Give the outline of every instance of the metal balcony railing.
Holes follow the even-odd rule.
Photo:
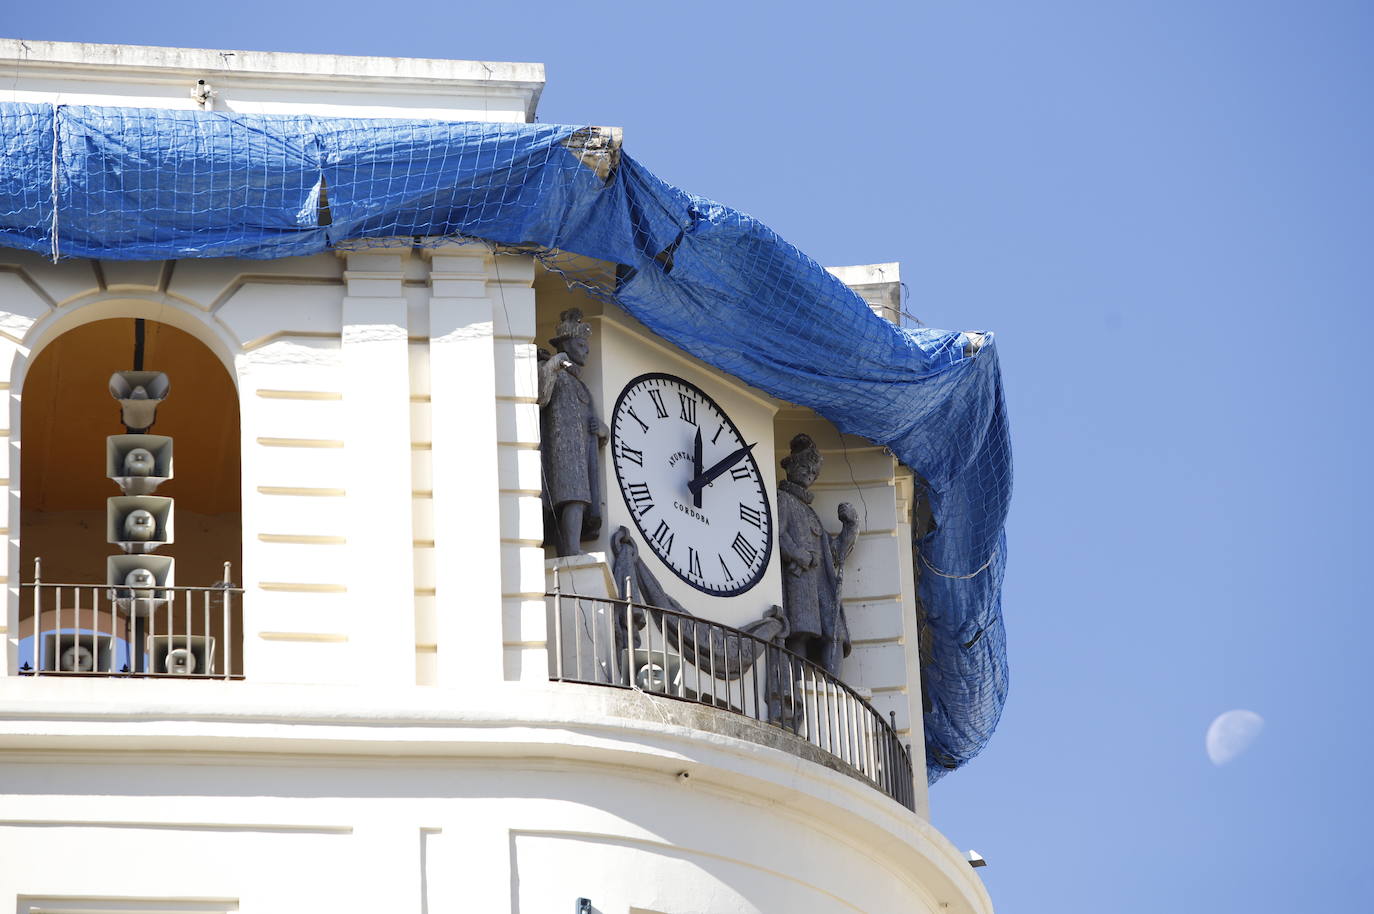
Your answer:
[[[734,628],[675,611],[624,601],[554,592],[546,595],[550,616],[550,679],[619,687],[724,709],[786,730],[833,756],[876,788],[914,811],[914,794],[909,750],[898,739],[891,724],[855,691],[813,663],[775,643]]]
[[[211,586],[169,586],[133,587],[125,585],[43,582],[35,562],[35,581],[21,583],[19,675],[155,678],[159,677],[230,680],[243,678],[240,640],[242,588],[228,584],[230,567],[225,564],[225,581]]]

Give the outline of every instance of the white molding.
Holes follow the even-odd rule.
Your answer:
[[[729,712],[612,688],[576,684],[492,683],[479,690],[370,686],[332,688],[246,683],[129,682],[112,689],[109,683],[53,679],[11,678],[0,683],[0,758],[16,763],[161,764],[305,765],[314,769],[383,765],[396,776],[406,767],[471,763],[485,769],[502,759],[518,759],[521,768],[546,767],[553,773],[590,768],[658,782],[668,803],[674,790],[704,790],[781,815],[800,816],[836,839],[886,858],[955,913],[992,911],[984,887],[957,849],[926,821],[855,777],[798,756],[807,747],[786,732]]]
[[[196,80],[204,77],[217,91],[240,90],[280,92],[302,96],[353,94],[361,104],[369,97],[408,98],[410,106],[439,98],[505,98],[516,102],[526,121],[532,121],[546,79],[542,63],[481,61],[249,51],[233,49],[204,49],[11,39],[0,39],[0,69],[14,77],[14,92],[32,85],[64,84],[63,94],[84,91],[99,83],[112,87],[186,86],[184,107],[194,107],[188,92]]]
[[[119,898],[84,896],[19,896],[18,901],[18,914],[230,914],[240,910],[236,899],[208,899],[172,897],[144,898]]]
[[[545,79],[543,63],[486,61],[190,48],[0,38],[0,62],[9,72],[56,67],[89,71],[232,74],[239,77],[358,79],[373,83],[436,83],[454,86],[503,86],[527,88],[542,87]]]

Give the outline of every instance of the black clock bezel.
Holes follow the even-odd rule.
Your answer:
[[[743,444],[745,440],[733,420],[717,401],[698,386],[683,378],[666,372],[646,372],[627,381],[618,395],[610,416],[612,435],[610,460],[616,476],[617,486],[625,509],[634,522],[641,539],[665,567],[681,580],[699,592],[716,597],[738,596],[752,589],[762,580],[772,561],[774,541],[774,515],[762,472],[752,453],[746,454],[744,458],[752,464],[755,476],[758,480],[767,522],[766,528],[765,561],[760,564],[756,573],[736,588],[725,590],[704,587],[686,576],[660,554],[648,532],[644,529],[637,514],[626,499],[625,484],[615,452],[614,434],[622,405],[628,393],[643,382],[656,379],[678,384],[694,392],[717,411],[736,439]]]

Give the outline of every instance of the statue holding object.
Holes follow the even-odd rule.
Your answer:
[[[581,309],[568,309],[561,313],[555,336],[550,339],[555,354],[541,360],[539,368],[539,399],[541,423],[541,454],[546,521],[546,541],[552,541],[560,557],[582,554],[581,542],[598,537],[602,525],[599,451],[609,437],[609,429],[596,413],[590,390],[579,375],[590,353],[590,325],[583,322]]]
[[[778,483],[779,548],[783,566],[783,606],[789,626],[785,648],[820,665],[828,674],[838,677],[840,661],[852,651],[841,595],[843,566],[854,545],[858,527],[854,506],[844,502],[837,508],[842,531],[835,537],[826,530],[811,504],[814,496],[809,489],[819,475],[823,459],[813,440],[807,434],[798,434],[790,441],[790,454],[780,462],[787,478]]]

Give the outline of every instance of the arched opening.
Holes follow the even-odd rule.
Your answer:
[[[237,389],[219,359],[195,337],[167,324],[123,318],[88,322],[62,334],[38,354],[26,373],[21,391],[20,560],[20,672],[234,675],[242,674],[242,606],[234,590],[224,586],[226,561],[235,578],[242,556],[240,425]],[[171,386],[144,443],[158,456],[154,477],[164,473],[163,458],[170,456],[171,477],[146,494],[147,484],[111,479],[137,441],[108,438],[126,434],[119,402],[110,395],[111,374],[136,368],[164,372]],[[133,551],[121,561],[156,568],[156,590],[116,590],[106,585],[124,581],[129,569],[106,560]],[[131,539],[129,514],[142,506],[157,516],[152,541],[172,539],[164,545],[145,543],[124,547],[110,540]],[[35,558],[41,558],[41,587],[34,587]],[[170,452],[153,445],[170,437]],[[153,498],[135,504],[131,496]]]

